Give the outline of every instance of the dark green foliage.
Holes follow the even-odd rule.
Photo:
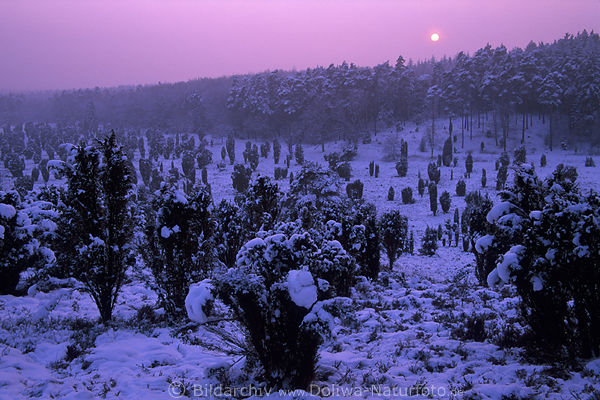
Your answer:
[[[448,137],[444,143],[442,155],[442,162],[444,166],[449,167],[451,164],[453,156],[453,149],[452,142],[450,138],[449,139]]]
[[[465,166],[467,175],[469,178],[473,170],[473,159],[472,154],[470,151],[467,155],[465,162]]]
[[[435,255],[436,251],[438,247],[438,235],[437,230],[428,226],[427,227],[422,240],[422,246],[419,251],[422,255],[431,256]]]
[[[228,268],[234,268],[236,264],[236,257],[239,250],[247,239],[247,232],[244,227],[245,222],[239,209],[236,205],[223,200],[216,208],[213,213],[214,226],[216,230],[214,236],[214,242],[216,246],[217,258]]]
[[[341,178],[347,181],[349,181],[351,177],[351,172],[352,172],[350,163],[348,162],[342,162],[337,165],[337,166],[335,170],[340,177]]]
[[[502,164],[498,170],[496,181],[496,190],[499,191],[503,190],[506,183],[508,170],[507,166],[503,165]]]
[[[295,277],[302,268],[306,268],[304,274],[309,273],[315,282],[319,279],[326,280],[330,286],[329,291],[318,291],[319,298],[326,301],[335,295],[348,295],[354,267],[353,259],[335,242],[315,241],[309,233],[284,226],[283,230],[288,233],[276,231],[270,232],[262,239],[255,239],[243,246],[238,255],[237,268],[231,269],[216,279],[215,286],[217,295],[232,310],[234,315],[247,331],[254,354],[263,370],[262,378],[268,387],[276,389],[306,389],[314,378],[318,347],[322,340],[322,334],[327,332],[326,324],[320,323],[318,315],[313,314],[311,318],[306,318],[311,309],[296,304],[289,294],[286,281]],[[322,308],[320,313],[327,313],[326,308]],[[321,303],[319,307],[332,303]]]
[[[456,194],[461,197],[465,196],[466,192],[466,184],[464,180],[460,178],[456,185]]]
[[[251,168],[248,168],[241,164],[237,164],[234,166],[234,170],[232,174],[232,185],[236,191],[242,193],[246,191],[249,185],[250,180],[252,172]]]
[[[281,152],[281,145],[277,139],[274,139],[273,144],[273,151],[274,163],[277,164],[279,163]]]
[[[229,157],[230,163],[232,165],[234,164],[235,160],[235,140],[233,136],[229,136],[227,139],[226,144],[227,153]]]
[[[0,192],[0,289],[0,294],[17,294],[16,289],[20,279],[20,273],[27,268],[34,267],[38,268],[53,261],[54,255],[47,249],[43,248],[34,236],[33,225],[28,224],[30,220],[25,211],[19,209],[19,195],[14,192]]]
[[[461,230],[464,238],[468,240],[476,261],[475,270],[475,275],[482,285],[487,285],[487,277],[491,271],[495,268],[495,261],[502,251],[507,251],[506,247],[497,242],[488,248],[485,253],[476,251],[476,241],[490,231],[490,226],[486,217],[493,205],[493,203],[488,196],[482,196],[480,192],[476,191],[470,193],[465,197],[466,207],[462,215]]]
[[[296,163],[299,165],[303,165],[305,160],[304,157],[304,152],[303,148],[301,144],[297,144],[295,148],[294,156],[295,156]]]
[[[451,205],[451,201],[450,194],[446,191],[442,191],[444,192],[440,195],[439,202],[443,213],[447,213],[449,210]]]
[[[585,163],[585,167],[595,167],[595,163],[593,158],[591,157],[586,157]]]
[[[197,187],[192,190],[190,196],[186,196],[169,185],[164,185],[153,201],[151,211],[147,213],[144,231],[145,241],[140,252],[153,274],[157,293],[162,305],[170,318],[180,319],[185,317],[185,298],[191,284],[206,278],[210,269],[214,266],[216,259],[215,244],[212,237],[214,230],[209,211],[212,201],[209,194],[205,189]]]
[[[31,171],[31,178],[34,183],[38,180],[40,175],[40,171],[37,167],[33,167]]]
[[[394,211],[387,212],[381,216],[379,223],[380,236],[382,246],[386,252],[389,260],[389,269],[391,270],[396,259],[400,255],[408,249],[408,219],[395,209]]]
[[[56,245],[59,265],[71,276],[83,283],[98,307],[103,322],[111,320],[113,308],[125,278],[125,271],[134,261],[130,242],[133,231],[133,213],[129,203],[131,186],[131,181],[125,160],[114,134],[100,142],[98,150],[91,150],[83,146],[77,147],[73,165],[66,169],[68,187],[61,210],[62,216],[58,224]],[[100,166],[101,154],[104,160]]]
[[[526,153],[527,155],[526,149],[524,146],[520,146],[514,150],[514,163],[517,164],[521,164],[526,163]]]
[[[429,180],[437,184],[440,180],[441,174],[440,170],[436,163],[432,162],[431,161],[428,165],[428,170],[427,168]]]
[[[196,174],[195,161],[193,156],[191,152],[187,151],[183,153],[182,160],[182,170],[184,175],[187,179],[189,181],[193,184],[195,184],[196,178]]]
[[[414,203],[412,188],[408,187],[406,187],[402,189],[401,194],[403,204],[410,204]]]
[[[425,190],[425,183],[423,179],[419,177],[418,182],[418,192],[421,198],[422,197],[423,197]]]
[[[287,178],[288,171],[287,168],[277,167],[275,167],[274,172],[274,179],[277,180],[283,179]]]
[[[364,187],[363,183],[359,180],[355,180],[354,182],[347,184],[346,188],[346,192],[348,197],[354,200],[357,200],[362,199],[363,193],[363,187]]]
[[[490,273],[488,281],[492,286],[504,282],[514,284],[521,299],[521,312],[530,329],[534,356],[548,360],[572,361],[578,358],[587,358],[600,356],[600,279],[597,268],[600,262],[600,251],[598,238],[600,234],[600,197],[595,193],[584,195],[578,189],[575,168],[560,165],[556,169],[553,174],[544,180],[538,179],[532,167],[525,165],[515,171],[515,182],[502,196],[503,203],[501,209],[489,216],[493,225],[491,229],[492,243],[501,242],[507,250],[504,256],[497,259],[498,268]],[[487,249],[481,249],[484,254]]]
[[[267,176],[258,176],[249,187],[240,203],[240,211],[244,224],[245,231],[251,236],[260,230],[269,230],[273,228],[279,217],[281,210],[281,203],[282,195],[277,184],[272,182]]]
[[[198,149],[198,151],[196,157],[197,164],[199,169],[205,168],[208,165],[212,162],[212,155],[211,151],[204,147],[202,147]]]
[[[430,199],[430,209],[435,217],[437,210],[437,206],[438,202],[437,195],[437,185],[434,183],[430,183],[428,190]]]

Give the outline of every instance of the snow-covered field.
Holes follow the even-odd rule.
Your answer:
[[[510,287],[495,290],[479,286],[473,272],[474,256],[454,246],[439,248],[435,256],[403,255],[396,261],[393,270],[382,272],[377,282],[361,281],[353,288],[349,315],[336,319],[332,334],[321,347],[316,379],[309,393],[271,393],[272,398],[348,397],[367,398],[416,398],[515,399],[527,398],[584,399],[600,393],[600,359],[588,361],[583,369],[570,369],[528,362],[516,338],[521,327],[517,313],[518,299]],[[234,342],[243,338],[243,332],[227,321],[221,322],[232,338],[228,342],[215,333],[215,326],[193,323],[177,326],[167,325],[161,317],[162,310],[150,310],[157,298],[146,284],[150,274],[139,259],[135,268],[128,271],[128,279],[115,310],[115,321],[107,326],[97,323],[99,315],[91,298],[80,289],[59,286],[47,293],[31,289],[25,297],[0,296],[0,399],[43,398],[91,399],[97,398],[162,399],[184,396],[202,398],[209,394],[226,397],[236,388],[236,398],[257,394],[260,386],[247,387]],[[487,187],[482,190],[496,199],[494,162],[502,151],[475,129],[473,142],[465,131],[465,149],[460,147],[460,128],[455,127],[458,164],[450,180],[450,168],[443,168],[438,195],[447,189],[452,199],[450,213],[431,214],[428,194],[420,198],[416,189],[418,172],[426,178],[430,152],[417,151],[423,134],[410,124],[401,132],[380,132],[370,144],[359,146],[358,155],[352,163],[353,178],[364,182],[364,198],[376,205],[379,213],[397,207],[407,216],[419,247],[426,226],[437,226],[452,218],[455,209],[464,210],[464,198],[456,196],[455,184],[465,171],[464,162],[468,150],[473,151],[474,166],[471,178],[466,178],[467,192],[481,189],[481,171],[487,169]],[[577,166],[581,189],[597,189],[600,185],[596,168],[584,168],[586,154],[569,149],[542,150],[547,126],[536,120],[527,137],[528,160],[534,163],[540,176],[547,176],[559,162]],[[398,178],[393,163],[382,161],[388,137],[397,134],[409,142],[409,167],[408,177]],[[235,196],[231,181],[232,166],[228,162],[225,171],[219,171],[213,162],[208,169],[208,179],[212,186],[215,202]],[[305,159],[325,164],[320,146],[305,146]],[[269,159],[260,158],[258,173],[273,176],[272,154]],[[413,187],[414,204],[402,205],[400,191],[407,186]],[[444,121],[439,121],[435,153],[439,155],[445,138]],[[380,165],[380,177],[369,177],[368,165],[372,160]],[[213,160],[220,160],[221,138],[213,138]],[[326,144],[325,154],[339,150],[342,142]],[[236,160],[241,160],[245,141],[238,139]],[[511,156],[519,141],[515,133],[508,146]],[[386,201],[389,186],[395,187],[396,200]],[[547,153],[548,163],[543,169],[538,165],[542,152]],[[287,179],[279,182],[284,192],[289,186]],[[292,161],[291,173],[301,168]],[[288,152],[285,144],[282,148],[282,160]],[[486,151],[479,151],[482,140]]]

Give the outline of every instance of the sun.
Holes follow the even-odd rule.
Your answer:
[[[438,33],[435,33],[431,34],[431,38],[430,36],[431,41],[436,42],[440,39],[440,35]]]

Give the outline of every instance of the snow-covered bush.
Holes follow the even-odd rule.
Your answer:
[[[267,230],[272,229],[279,217],[281,209],[281,203],[282,195],[277,184],[272,182],[267,176],[258,176],[249,187],[240,203],[240,211],[242,214],[242,218],[247,235],[252,235],[260,230]]]
[[[363,183],[359,180],[355,180],[354,182],[347,184],[346,188],[346,192],[348,197],[354,200],[358,200],[362,199],[363,193],[363,187],[364,187]]]
[[[432,182],[439,183],[441,175],[441,173],[438,165],[434,162],[430,162],[427,169],[429,180]]]
[[[189,196],[169,185],[164,185],[152,203],[152,211],[148,213],[145,224],[145,240],[140,249],[146,265],[151,269],[159,298],[168,315],[174,318],[179,318],[185,315],[185,296],[191,283],[199,281],[207,277],[209,269],[215,265],[216,257],[213,240],[213,225],[210,215],[211,198],[207,191],[199,187],[194,188]]]
[[[40,267],[54,262],[54,253],[49,249],[41,244],[35,233],[39,228],[22,207],[19,201],[19,195],[15,192],[0,192],[0,294],[15,294],[20,278],[21,272],[30,267]]]
[[[439,202],[443,212],[446,213],[449,211],[451,204],[451,199],[450,194],[446,191],[445,191],[440,195]]]
[[[460,178],[456,185],[456,195],[461,197],[466,195],[466,184],[464,180]]]
[[[471,177],[470,176],[473,170],[473,157],[471,152],[469,152],[465,160],[465,166],[467,177]]]
[[[396,259],[399,255],[408,250],[408,219],[397,210],[387,212],[381,216],[379,223],[381,242],[382,246],[385,250],[389,260],[389,268],[391,270]]]
[[[590,357],[600,355],[600,310],[597,306],[600,302],[600,276],[597,269],[600,264],[600,243],[597,238],[600,234],[600,196],[594,193],[585,196],[579,193],[576,184],[576,173],[573,168],[559,165],[550,177],[544,180],[538,179],[531,166],[523,164],[516,174],[514,185],[503,196],[503,201],[488,212],[487,220],[494,225],[494,229],[508,240],[509,249],[498,259],[497,266],[488,276],[490,286],[506,283],[514,284],[522,302],[521,311],[529,326],[538,353],[550,357]],[[489,241],[495,242],[498,236],[494,234]]]
[[[237,164],[234,166],[234,170],[232,174],[232,183],[233,187],[236,191],[241,193],[245,192],[248,188],[252,172],[251,168],[248,168],[241,164]]]
[[[499,241],[496,241],[492,247],[489,238],[483,239],[479,244],[479,248],[476,244],[479,239],[491,232],[491,227],[486,218],[493,205],[488,196],[483,197],[479,191],[468,193],[465,199],[466,203],[466,207],[462,214],[461,229],[464,240],[467,240],[470,245],[471,251],[474,253],[476,262],[475,274],[482,286],[487,283],[487,276],[495,266],[496,259],[503,247],[501,246]],[[485,249],[483,252],[478,252],[476,248]]]
[[[233,204],[223,200],[215,209],[213,213],[213,219],[215,223],[215,244],[218,259],[229,268],[233,268],[235,265],[237,253],[245,242],[247,236],[247,232],[244,228],[244,221],[238,207]]]
[[[322,319],[329,317],[322,301],[336,295],[347,294],[354,266],[353,260],[343,249],[339,242],[323,240],[317,243],[309,233],[298,229],[298,225],[288,223],[251,240],[244,245],[237,255],[237,266],[228,270],[225,274],[216,278],[214,282],[216,294],[230,308],[239,322],[246,328],[251,345],[262,369],[262,377],[269,388],[306,389],[314,377],[318,346],[329,325]]]
[[[429,191],[430,203],[430,209],[435,217],[437,210],[438,201],[437,194],[437,185],[433,182],[429,184],[428,193]]]
[[[402,203],[405,204],[410,204],[414,203],[413,193],[411,187],[406,187],[401,190]]]
[[[435,228],[430,228],[428,225],[422,239],[422,246],[419,252],[423,255],[431,256],[435,255],[436,251],[438,247],[438,233]]]
[[[125,271],[133,262],[131,239],[133,231],[133,211],[130,206],[131,186],[128,167],[122,150],[116,143],[115,133],[101,141],[98,149],[92,147],[78,146],[71,151],[73,161],[64,166],[68,181],[68,189],[64,197],[60,220],[58,225],[55,249],[59,265],[67,274],[83,283],[98,307],[103,322],[111,320],[113,308],[125,279]],[[100,160],[101,154],[103,159],[101,165]]]

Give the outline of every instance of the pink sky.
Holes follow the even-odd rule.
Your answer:
[[[524,46],[530,41],[553,41],[568,32],[575,33],[584,29],[600,31],[600,0],[267,0],[0,0],[0,90],[26,90],[72,88],[179,81],[206,76],[210,77],[275,69],[303,68],[347,61],[362,65],[373,65],[389,60],[393,62],[399,55],[417,60],[434,56],[453,55],[461,50],[473,51],[489,42],[493,45],[504,43],[507,47]],[[435,44],[428,39],[432,32],[439,32],[441,39]]]

